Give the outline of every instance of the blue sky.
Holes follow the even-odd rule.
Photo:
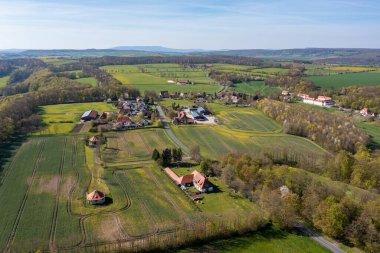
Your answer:
[[[47,49],[60,48],[82,49],[87,48],[105,48],[124,45],[157,45],[178,48],[228,49],[256,48],[271,48],[338,47],[380,48],[380,0],[320,0],[316,1],[298,0],[155,0],[59,0],[0,0],[0,49],[19,48]]]

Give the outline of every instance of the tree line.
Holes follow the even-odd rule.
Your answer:
[[[351,187],[331,181],[321,179],[313,174],[282,164],[277,164],[267,156],[260,154],[252,156],[244,154],[228,154],[222,158],[218,164],[213,164],[212,171],[231,188],[243,196],[259,204],[265,215],[273,225],[287,229],[298,225],[301,220],[305,220],[317,229],[330,236],[352,245],[363,248],[369,252],[380,252],[380,202],[377,195]],[[351,195],[346,194],[351,191]]]
[[[353,122],[348,118],[331,114],[327,112],[303,107],[293,104],[289,104],[282,102],[267,99],[263,99],[256,103],[256,107],[269,117],[282,124],[285,133],[305,137],[317,143],[327,149],[333,151],[346,150],[355,153],[360,146],[367,146],[370,140],[368,135],[355,126]]]

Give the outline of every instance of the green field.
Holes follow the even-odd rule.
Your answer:
[[[96,86],[97,84],[97,80],[93,77],[90,77],[86,78],[82,78],[76,79],[74,80],[84,84],[89,84],[93,86]]]
[[[208,73],[200,69],[188,69],[176,64],[148,64],[144,65],[123,65],[105,66],[101,68],[112,74],[117,79],[124,84],[139,89],[142,93],[146,90],[152,90],[157,92],[165,90],[172,92],[189,92],[200,93],[204,92],[209,93],[213,93],[218,91],[222,88],[207,77]],[[174,81],[183,80],[190,80],[196,84],[194,85],[180,85],[167,83],[170,80]]]
[[[337,75],[314,76],[306,78],[311,81],[313,81],[316,86],[323,88],[338,88],[350,86],[375,86],[380,85],[380,72],[364,72],[362,73],[352,73]]]
[[[258,94],[263,95],[263,96],[272,94],[275,91],[281,91],[281,88],[273,87],[266,86],[263,81],[255,81],[251,82],[243,83],[234,84],[236,85],[230,88],[230,89],[241,93],[250,94]]]
[[[231,253],[282,253],[286,252],[297,253],[326,253],[330,251],[319,245],[310,238],[299,233],[295,232],[286,232],[277,230],[270,228],[268,228],[263,231],[242,236],[229,238],[224,240],[219,240],[207,244],[207,245],[175,251],[175,252],[182,253],[208,252]]]
[[[380,146],[380,127],[378,123],[374,122],[364,122],[362,121],[357,123],[358,124],[356,125],[368,133],[367,134],[371,136],[372,142],[371,144],[376,148],[379,148]]]
[[[99,114],[104,111],[111,111],[116,109],[113,105],[102,102],[95,102],[91,103],[84,103],[64,104],[44,106],[40,107],[39,113],[42,117],[44,128],[35,134],[56,134],[69,133],[80,119],[80,117],[85,111],[90,110],[96,110]]]
[[[9,76],[3,76],[5,77],[0,77],[0,87],[3,87],[7,85],[7,81],[9,80]]]

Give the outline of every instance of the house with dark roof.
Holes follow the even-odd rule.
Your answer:
[[[161,98],[169,98],[169,92],[167,91],[160,91],[160,95],[159,93],[160,97]]]
[[[93,110],[89,110],[89,111],[84,112],[82,116],[81,115],[81,120],[88,121],[97,119],[99,115],[98,116],[98,112]]]

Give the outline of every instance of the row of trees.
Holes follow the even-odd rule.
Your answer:
[[[264,213],[274,225],[284,228],[291,228],[297,225],[301,220],[305,220],[328,235],[359,247],[365,248],[368,252],[380,252],[380,202],[377,195],[353,188],[348,189],[346,185],[327,180],[322,180],[314,175],[285,165],[280,165],[263,155],[250,156],[243,154],[229,154],[222,158],[219,164],[214,164],[212,170],[217,175],[231,188],[253,201],[259,203]],[[347,190],[351,192],[350,196],[346,195]]]
[[[157,149],[154,149],[152,155],[152,159],[158,162],[160,165],[165,167],[171,165],[173,161],[174,162],[177,163],[182,161],[183,156],[183,152],[182,151],[180,148],[175,148],[171,149],[167,148],[160,153]]]
[[[230,85],[231,85],[244,82],[253,81],[255,80],[255,77],[250,74],[246,74],[230,73],[221,71],[211,70],[209,74],[209,77],[218,82],[223,84]]]
[[[273,119],[282,124],[286,133],[299,136],[306,137],[322,146],[332,151],[338,151],[343,149],[352,152],[356,152],[360,146],[367,146],[369,142],[369,136],[355,126],[353,122],[345,117],[334,115],[327,112],[299,106],[300,105],[288,104],[277,101],[267,99],[263,99],[256,104],[257,108],[264,112],[268,116]]]

